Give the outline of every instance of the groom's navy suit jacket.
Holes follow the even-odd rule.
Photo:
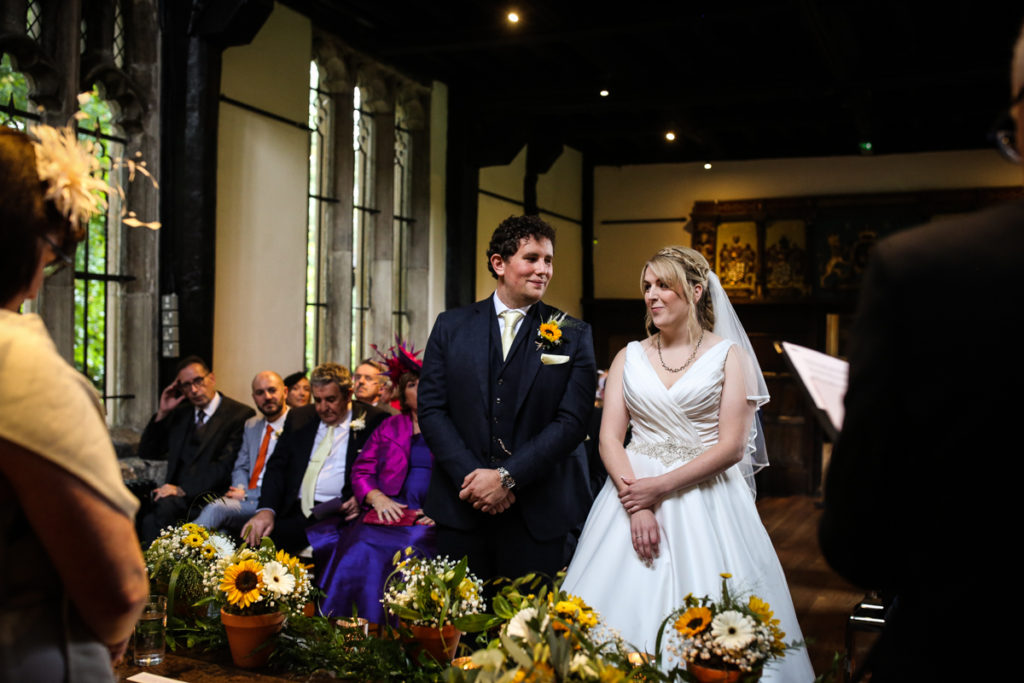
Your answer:
[[[516,358],[518,371],[512,380],[518,384],[511,420],[511,443],[504,443],[512,455],[507,456],[492,444],[497,371],[501,366],[498,324],[492,297],[439,315],[426,347],[417,400],[420,428],[436,460],[424,509],[437,523],[463,530],[474,530],[490,515],[475,510],[458,496],[463,478],[475,469],[505,467],[517,483],[513,490],[527,529],[537,540],[556,539],[575,527],[586,516],[592,499],[588,487],[588,466],[584,442],[595,397],[596,373],[590,325],[567,316],[563,324],[563,342],[546,353],[568,356],[566,363],[543,365],[536,343],[539,325],[558,311],[540,302],[532,306],[518,331],[508,359]]]

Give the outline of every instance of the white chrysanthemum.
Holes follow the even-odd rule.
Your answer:
[[[270,561],[263,567],[263,581],[268,590],[277,595],[286,595],[291,593],[295,586],[295,579],[286,566],[276,561]]]
[[[536,608],[532,607],[528,607],[521,610],[508,622],[506,632],[510,636],[514,636],[525,640],[529,638],[530,629],[528,625],[529,621],[536,618],[537,614]]]
[[[518,612],[508,623],[506,629],[507,635],[514,636],[527,641],[532,642],[536,640],[534,633],[528,623],[537,618],[537,609],[533,607],[526,607]],[[546,616],[544,621],[540,626],[540,630],[543,631],[551,620]]]
[[[733,610],[727,610],[714,617],[711,625],[715,644],[727,649],[736,650],[746,647],[755,637],[755,622],[748,616]]]
[[[235,549],[231,540],[220,534],[212,534],[208,540],[209,543],[216,549],[218,558],[230,557],[234,553]]]

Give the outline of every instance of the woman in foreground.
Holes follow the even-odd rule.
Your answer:
[[[0,283],[0,559],[0,681],[113,681],[112,663],[122,656],[149,589],[146,571],[132,521],[139,502],[124,485],[95,389],[58,354],[39,316],[18,314],[23,301],[36,297],[47,271],[69,264],[91,214],[100,207],[90,202],[90,174],[63,173],[63,169],[81,170],[89,158],[70,135],[60,145],[59,132],[43,125],[33,130],[45,141],[42,145],[19,132],[0,126]]]
[[[682,605],[686,594],[719,596],[722,573],[731,573],[733,588],[755,594],[770,604],[789,641],[802,639],[783,571],[756,510],[752,488],[754,471],[767,464],[757,430],[754,412],[770,398],[749,342],[718,280],[700,253],[685,247],[668,247],[658,252],[643,268],[642,281],[650,337],[623,348],[613,361],[606,384],[600,439],[600,455],[609,475],[590,512],[562,588],[585,599],[631,646],[653,653],[658,629],[669,612]],[[814,679],[806,649],[801,649],[766,667],[762,680],[801,683]],[[627,448],[622,445],[629,425],[633,435]]]

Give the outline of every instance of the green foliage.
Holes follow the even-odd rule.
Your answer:
[[[364,681],[405,681],[409,683],[425,683],[440,680],[443,668],[424,653],[415,661],[409,654],[396,632],[389,628],[382,637],[367,637],[358,629],[338,626],[330,618],[294,616],[288,619],[271,659],[272,668],[303,674],[324,674],[344,679]]]
[[[13,98],[13,106],[22,111],[29,111],[29,101],[28,96],[29,88],[27,78],[22,74],[15,70],[9,55],[5,54],[0,59],[0,105],[7,106]],[[2,123],[9,125],[12,123],[3,118]]]

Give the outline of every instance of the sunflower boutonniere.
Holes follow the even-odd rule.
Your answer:
[[[544,352],[552,351],[560,346],[564,341],[563,330],[572,327],[571,321],[566,320],[567,314],[563,312],[559,312],[551,315],[546,322],[544,322],[539,326],[535,342],[537,350]]]

